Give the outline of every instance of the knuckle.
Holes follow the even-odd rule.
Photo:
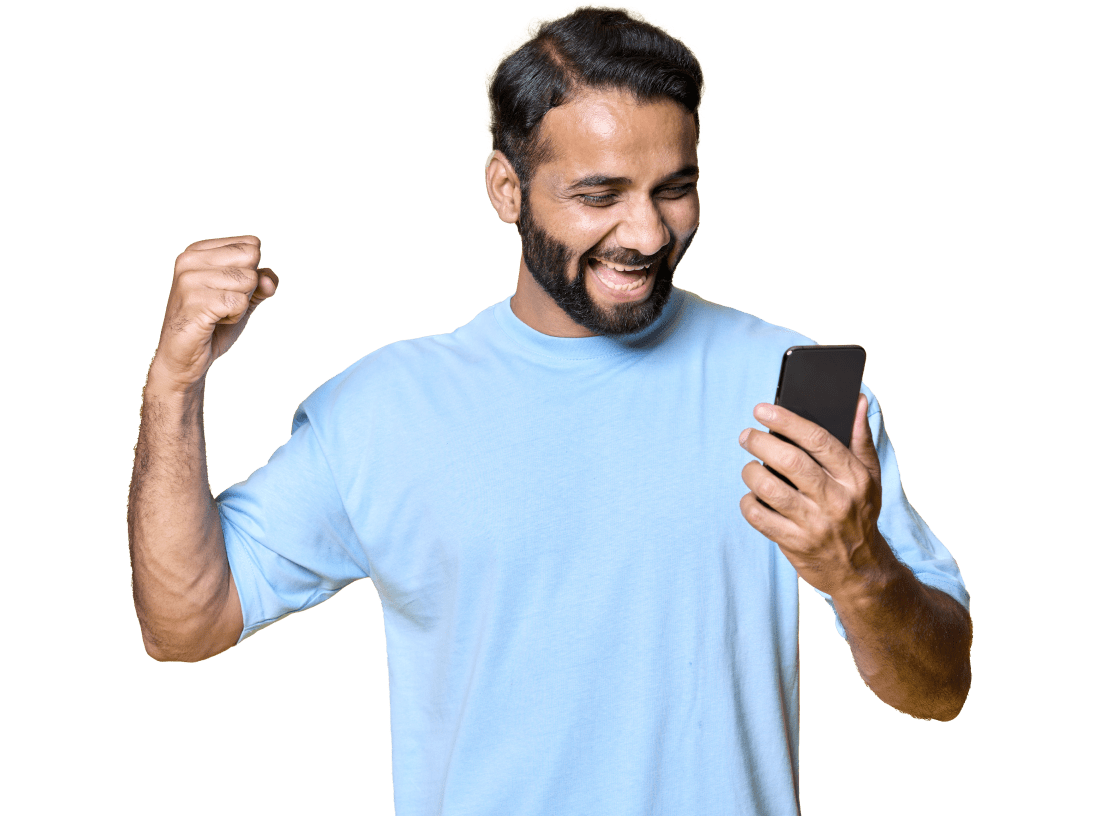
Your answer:
[[[228,314],[233,315],[244,311],[248,304],[248,299],[244,294],[233,291],[223,290],[221,294],[222,304],[229,310]]]
[[[254,244],[242,242],[235,245],[242,258],[241,265],[247,267],[254,267],[258,265],[260,258],[260,250],[258,246]]]
[[[777,458],[777,462],[781,470],[793,471],[797,471],[801,469],[803,458],[801,452],[796,449],[792,448],[782,452]]]
[[[254,285],[253,279],[256,275],[255,271],[235,266],[226,266],[221,268],[222,273],[231,280],[234,284],[245,285]]]
[[[868,503],[861,508],[861,512],[857,515],[857,520],[862,527],[873,528],[876,526],[880,508],[874,504]]]
[[[808,444],[815,449],[822,449],[828,447],[832,437],[822,426],[816,426],[809,431],[807,439]]]
[[[195,274],[197,265],[192,263],[192,253],[185,252],[176,257],[175,268],[177,278],[184,278]]]
[[[787,484],[773,474],[769,473],[766,478],[762,479],[759,488],[756,492],[763,498],[768,499],[778,499],[783,498],[787,490]]]
[[[872,501],[881,496],[881,490],[880,483],[876,475],[865,468],[861,467],[853,470],[852,477],[852,488],[855,495]]]
[[[188,249],[178,255],[175,260],[174,267],[174,273],[178,275],[186,268],[191,257],[191,251],[190,247]]]

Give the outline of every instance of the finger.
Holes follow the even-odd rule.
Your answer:
[[[867,413],[868,405],[866,396],[861,392],[858,399],[853,423],[851,439],[853,451],[858,443],[866,444],[869,433],[869,425],[867,421]],[[864,437],[865,430],[867,433]]]
[[[221,290],[210,293],[217,296],[217,301],[208,301],[210,312],[215,316],[222,314],[215,322],[219,324],[235,324],[246,318],[256,306],[250,297],[237,291]]]
[[[753,493],[772,510],[787,518],[794,520],[802,515],[803,505],[809,500],[796,488],[792,487],[770,471],[760,462],[749,461],[742,470],[742,480]]]
[[[823,488],[826,477],[823,470],[807,453],[794,444],[773,434],[765,433],[756,429],[745,429],[739,439],[740,444],[755,457],[791,481],[797,489],[815,497]]]
[[[257,270],[230,266],[222,266],[213,268],[203,268],[183,271],[178,277],[178,287],[181,292],[192,291],[202,288],[242,293],[251,298],[258,286],[262,277]]]
[[[798,528],[793,522],[771,509],[761,504],[755,493],[750,492],[744,495],[740,501],[739,506],[742,515],[751,526],[770,540],[777,543],[797,540]]]
[[[176,258],[175,273],[196,269],[219,267],[235,267],[255,269],[260,261],[260,249],[257,243],[237,242],[201,249],[188,248]]]
[[[782,435],[809,454],[830,476],[842,481],[850,481],[855,474],[853,468],[855,461],[852,452],[834,436],[822,427],[782,407],[765,403],[756,406],[754,416],[763,424],[774,432]]]
[[[260,239],[255,236],[247,235],[242,236],[212,239],[208,239],[196,242],[188,246],[186,250],[203,250],[238,243],[248,243],[260,247]]]
[[[279,278],[272,270],[268,268],[258,270],[259,280],[251,298],[251,305],[254,307],[264,300],[274,295],[279,283]]]
[[[861,393],[859,399],[853,426],[851,449],[853,453],[872,475],[876,481],[880,481],[880,466],[868,418],[869,402],[865,394]]]

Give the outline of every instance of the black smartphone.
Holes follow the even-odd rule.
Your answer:
[[[790,347],[784,354],[776,393],[775,403],[823,427],[846,446],[850,445],[852,429],[859,397],[866,357],[866,351],[859,345],[815,345]],[[769,467],[770,471],[794,487],[789,479]],[[795,444],[781,434],[773,434],[784,441]]]

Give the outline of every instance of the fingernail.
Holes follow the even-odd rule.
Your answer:
[[[761,404],[756,407],[755,414],[760,420],[769,420],[774,419],[775,413],[771,406],[766,404]]]
[[[739,438],[739,443],[743,446],[748,438],[750,431],[749,429],[745,429],[742,433]]]

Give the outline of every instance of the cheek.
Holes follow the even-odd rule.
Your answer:
[[[606,214],[598,212],[579,212],[572,220],[562,223],[559,234],[577,257],[607,243],[608,235],[614,230],[614,223]]]
[[[695,193],[676,202],[676,206],[673,210],[668,221],[670,228],[674,231],[681,242],[685,240],[695,232],[699,224],[700,212],[698,194]]]
[[[677,265],[695,236],[699,223],[699,210],[697,196],[693,196],[694,201],[688,202],[683,200],[676,202],[678,206],[666,212],[666,224],[672,234],[674,246],[672,263]]]

